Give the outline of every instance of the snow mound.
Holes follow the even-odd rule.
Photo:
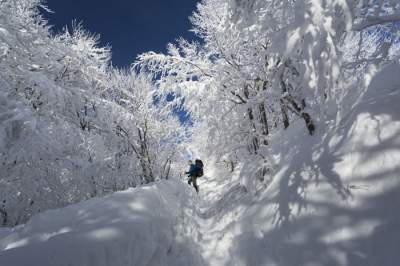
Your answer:
[[[55,210],[47,211],[34,217],[25,225],[19,226],[8,232],[2,230],[3,237],[0,241],[0,266],[11,266],[38,265],[45,266],[64,265],[89,266],[166,265],[200,265],[201,261],[196,249],[195,245],[179,226],[184,226],[189,234],[195,234],[194,227],[190,219],[186,218],[192,209],[189,188],[181,182],[170,180],[116,193],[103,198],[95,198],[82,203]]]

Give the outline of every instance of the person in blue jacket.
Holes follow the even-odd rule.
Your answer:
[[[199,191],[199,188],[197,184],[197,178],[199,175],[200,170],[201,172],[201,168],[195,164],[190,160],[189,159],[188,163],[190,166],[189,171],[185,172],[185,174],[187,174],[189,178],[188,180],[188,184],[191,185],[193,182],[193,186],[198,194]]]

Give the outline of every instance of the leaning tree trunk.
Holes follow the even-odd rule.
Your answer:
[[[305,122],[305,123],[310,135],[314,135],[313,134],[315,130],[315,126],[311,117],[308,113],[304,111],[305,103],[305,101],[303,100],[301,105],[297,103],[295,99],[289,94],[284,98],[288,101],[295,111],[295,113],[301,117],[302,117]]]
[[[305,105],[305,100],[303,99],[299,105],[294,98],[287,89],[287,87],[284,80],[283,73],[282,73],[280,77],[280,81],[282,89],[281,107],[284,125],[286,130],[289,125],[289,121],[287,113],[287,110],[289,106],[293,108],[290,108],[295,114],[303,118],[310,135],[314,135],[313,134],[315,130],[315,126],[311,117],[308,113],[304,111]]]

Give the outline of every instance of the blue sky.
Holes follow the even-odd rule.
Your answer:
[[[100,34],[101,45],[110,45],[112,48],[112,61],[114,66],[121,67],[129,67],[140,53],[150,51],[161,52],[165,52],[167,43],[174,42],[177,38],[182,37],[188,40],[192,40],[196,37],[189,31],[191,27],[189,17],[195,10],[198,0],[97,0],[47,0],[46,5],[55,13],[42,13],[53,27],[53,31],[57,32],[63,29],[66,25],[71,26],[73,20],[83,23],[84,28],[93,33]],[[185,111],[176,109],[175,112],[182,123],[187,123],[191,124],[191,120]]]
[[[54,27],[54,31],[59,31],[66,25],[71,25],[72,20],[82,21],[85,28],[91,32],[100,34],[101,38],[101,44],[108,44],[112,46],[113,58],[113,66],[124,67],[129,66],[134,60],[138,54],[149,51],[164,52],[168,42],[172,42],[180,36],[190,40],[195,37],[189,30],[191,26],[188,18],[195,9],[198,0],[110,0],[46,0],[47,6],[56,13],[52,14],[46,13],[45,16]]]

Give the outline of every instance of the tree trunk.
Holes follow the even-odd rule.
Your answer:
[[[253,112],[251,108],[248,108],[248,115],[250,122],[252,128],[251,141],[252,148],[255,154],[257,154],[259,149],[259,140],[257,136],[256,135],[256,126],[254,122],[254,117]]]
[[[287,107],[282,98],[280,101],[280,103],[282,116],[284,127],[284,129],[287,129],[289,126],[289,120],[288,116]]]
[[[267,118],[266,111],[264,103],[262,103],[259,105],[260,119],[262,126],[262,133],[264,137],[263,142],[264,145],[268,145],[268,142],[266,138],[267,137],[269,133],[268,124]]]
[[[305,101],[303,100],[301,105],[299,105],[291,95],[287,95],[289,96],[285,97],[294,109],[295,109],[296,113],[297,114],[301,116],[305,122],[305,123],[310,135],[314,135],[313,134],[315,130],[315,126],[311,117],[308,113],[304,111]]]
[[[251,133],[252,131],[251,138],[251,143],[252,149],[255,154],[257,154],[259,149],[259,140],[257,136],[256,135],[257,132],[256,127],[254,120],[254,116],[252,108],[249,107],[247,110],[248,115],[250,123],[251,128],[252,126]],[[249,92],[247,84],[246,86],[244,86],[243,92],[246,99],[249,99]]]

